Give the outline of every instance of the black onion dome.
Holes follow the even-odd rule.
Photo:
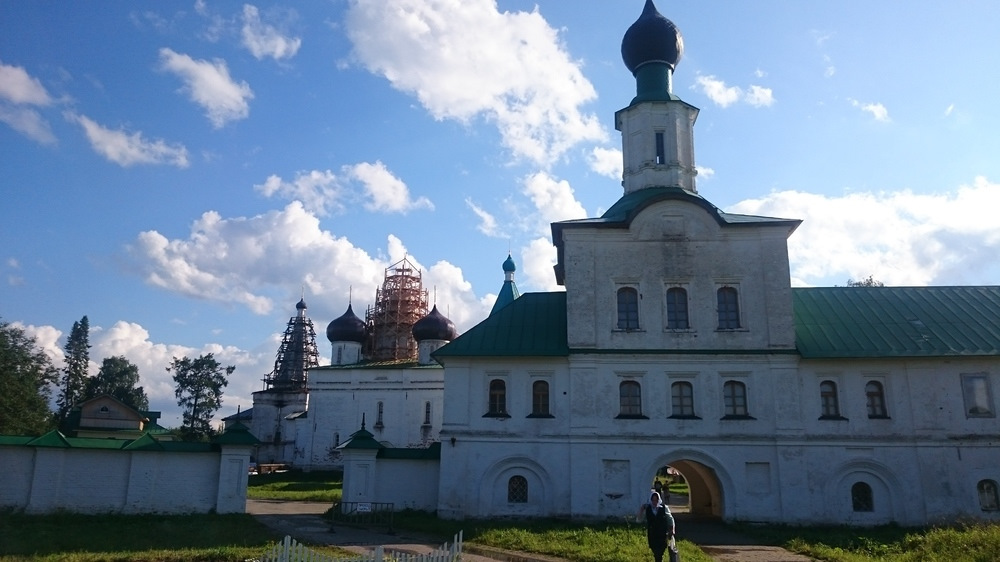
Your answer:
[[[440,313],[435,305],[430,313],[426,316],[418,321],[413,325],[412,332],[414,339],[419,342],[426,340],[440,340],[453,341],[457,336],[457,331],[453,322]]]
[[[304,298],[302,298],[296,305],[296,309],[298,310],[302,310],[307,309],[307,306],[304,300]]]
[[[360,343],[364,342],[366,335],[365,323],[355,315],[350,304],[347,311],[340,317],[330,322],[327,328],[327,337],[330,342],[347,341]]]
[[[674,69],[681,58],[683,53],[683,39],[677,27],[668,19],[659,13],[651,0],[647,0],[641,16],[629,27],[623,38],[621,50],[623,60],[627,68],[634,74],[642,64],[650,62],[664,62]]]

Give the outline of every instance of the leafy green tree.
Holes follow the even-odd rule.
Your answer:
[[[87,383],[89,360],[89,321],[86,315],[79,321],[74,323],[64,348],[65,354],[65,365],[59,382],[60,394],[57,400],[57,417],[60,424],[64,422],[71,409],[81,401]]]
[[[176,385],[175,394],[178,406],[183,409],[182,424],[182,432],[186,440],[204,440],[212,434],[211,421],[214,414],[222,405],[222,390],[228,383],[228,377],[235,370],[235,366],[222,367],[211,352],[192,360],[186,356],[180,359],[174,357],[171,365],[166,370],[173,373],[173,379]]]
[[[849,279],[847,283],[847,287],[884,287],[884,283],[880,281],[874,279],[872,275],[870,275],[865,279],[859,280]]]
[[[52,417],[49,407],[50,385],[56,382],[58,373],[48,357],[37,345],[36,340],[27,336],[23,330],[5,322],[0,322],[0,434],[15,435],[39,435],[52,428]]]
[[[86,400],[107,394],[112,396],[133,408],[140,411],[146,411],[149,407],[149,401],[143,387],[139,386],[139,371],[137,366],[133,364],[124,356],[116,356],[103,359],[101,367],[96,376],[89,378],[82,399]]]

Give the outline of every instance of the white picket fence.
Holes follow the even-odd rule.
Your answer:
[[[463,535],[463,530],[453,537],[453,543],[446,543],[437,549],[427,554],[420,555],[391,551],[386,555],[383,546],[377,546],[372,553],[346,558],[332,557],[318,553],[309,549],[288,536],[280,543],[263,555],[262,562],[454,562],[461,559]]]

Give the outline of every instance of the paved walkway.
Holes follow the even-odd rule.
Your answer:
[[[299,541],[315,545],[336,546],[361,554],[369,552],[376,546],[383,545],[386,550],[418,554],[427,553],[441,544],[433,538],[407,531],[391,534],[378,530],[343,526],[332,527],[322,516],[330,507],[330,503],[276,501],[275,500],[247,500],[247,511],[262,523],[283,535],[289,535]],[[810,558],[795,554],[781,548],[754,544],[748,537],[735,533],[721,523],[694,519],[682,514],[676,514],[677,525],[682,537],[697,544],[717,562],[812,562]],[[507,551],[465,543],[463,550],[463,562],[566,562],[562,559],[534,554]]]

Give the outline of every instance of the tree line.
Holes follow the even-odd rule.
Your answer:
[[[108,394],[141,413],[149,411],[149,399],[140,383],[139,368],[123,356],[105,357],[96,375],[89,376],[90,350],[88,317],[84,316],[74,323],[64,347],[65,365],[58,369],[39,346],[37,340],[27,335],[24,330],[0,319],[0,390],[0,435],[39,435],[52,430],[70,431],[69,423],[73,409],[88,400]],[[176,430],[184,440],[205,440],[213,434],[211,420],[222,404],[223,390],[236,367],[220,365],[211,352],[192,359],[174,357],[166,369],[174,377],[176,402],[182,409],[182,426]],[[54,393],[56,397],[54,410],[49,407]]]

